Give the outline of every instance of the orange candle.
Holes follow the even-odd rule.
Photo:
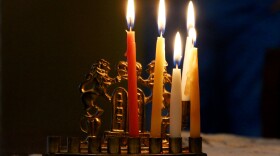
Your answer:
[[[129,123],[129,136],[132,137],[138,137],[139,135],[138,114],[138,108],[137,89],[137,85],[136,64],[136,48],[135,37],[135,33],[132,29],[134,22],[134,16],[135,18],[134,11],[134,1],[132,0],[128,0],[127,13],[127,20],[128,26],[130,30],[128,31],[127,32],[127,53],[126,51],[128,66],[128,111],[129,117],[128,115]]]
[[[160,37],[157,38],[156,53],[155,63],[154,76],[153,94],[152,101],[152,105],[151,126],[151,131],[150,133],[151,137],[156,138],[160,138],[161,136],[161,122],[162,120],[161,111],[163,104],[163,76],[165,60],[165,40],[162,36],[165,26],[165,11],[164,0],[160,0],[159,8],[158,21],[159,33],[160,31]]]
[[[199,138],[200,136],[200,103],[199,84],[199,79],[198,64],[197,49],[195,48],[192,49],[193,56],[192,65],[190,75],[190,93],[191,107],[190,116],[191,114],[190,121],[191,119],[190,126],[190,137],[193,138]]]
[[[193,57],[190,74],[190,99],[191,103],[190,114],[190,137],[193,138],[199,138],[200,136],[200,98],[199,79],[198,61],[197,50],[196,48],[195,48],[192,49]]]

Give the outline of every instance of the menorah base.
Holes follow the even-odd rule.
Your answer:
[[[182,138],[170,138],[168,143],[163,142],[161,138],[149,138],[148,146],[145,146],[145,141],[140,141],[142,137],[138,138],[132,138],[126,137],[126,141],[118,135],[118,137],[111,136],[101,142],[101,140],[95,137],[89,137],[88,141],[74,142],[72,141],[67,143],[67,146],[61,145],[61,137],[57,136],[52,136],[48,137],[47,146],[47,152],[44,156],[143,156],[141,155],[148,156],[207,156],[207,154],[201,152],[202,138],[190,138],[190,140],[195,140],[188,143],[193,144],[188,147],[182,147]],[[161,144],[160,149],[153,144]],[[191,147],[196,149],[200,150],[191,150]],[[79,150],[69,150],[74,148]],[[66,139],[69,141],[70,139]],[[122,143],[126,143],[125,145]]]
[[[56,153],[54,154],[45,154],[45,156],[207,156],[207,154],[205,153],[201,153],[197,154],[195,153],[188,153],[172,154],[168,154],[170,153],[166,154],[106,154],[108,153],[104,154],[84,154],[76,153],[78,154],[66,153]]]

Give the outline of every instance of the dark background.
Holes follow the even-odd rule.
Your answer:
[[[0,65],[1,77],[0,129],[1,153],[41,153],[45,151],[46,139],[47,135],[74,136],[80,136],[79,121],[83,107],[80,101],[79,84],[89,70],[92,63],[101,58],[108,60],[113,68],[121,60],[125,60],[124,53],[126,49],[126,32],[127,27],[125,19],[126,0],[109,1],[97,0],[58,0],[54,1],[46,0],[1,0],[1,42]],[[215,0],[211,1],[197,0],[195,4],[197,23],[200,75],[202,120],[202,131],[206,133],[230,133],[248,136],[260,136],[279,137],[280,126],[279,110],[279,52],[276,48],[280,48],[280,16],[276,1],[270,0],[241,0],[233,1]],[[157,26],[157,12],[158,0],[144,0],[136,2],[136,20],[135,25],[137,48],[137,60],[143,64],[143,68],[154,58],[156,39],[158,35]],[[173,42],[176,31],[180,31],[184,44],[186,36],[185,12],[188,2],[184,0],[166,0],[167,11],[166,40],[166,59],[169,64],[168,70],[169,74],[173,66]]]
[[[101,58],[104,58],[112,63],[113,67],[119,60],[125,60],[124,53],[126,49],[126,30],[125,12],[126,1],[97,1],[87,0],[83,1],[67,0],[52,1],[46,0],[38,1],[34,0],[18,1],[2,0],[2,39],[1,62],[2,66],[1,70],[2,84],[1,116],[2,132],[1,140],[2,144],[1,151],[7,152],[20,153],[32,152],[37,153],[45,151],[46,139],[47,135],[76,136],[80,136],[79,123],[80,116],[83,108],[80,99],[80,94],[78,90],[79,83],[84,79],[84,75],[89,71],[91,64]],[[141,43],[140,32],[138,32],[137,40]],[[136,57],[141,58],[141,53],[138,53]],[[138,17],[139,22],[138,26],[140,27],[140,20]]]

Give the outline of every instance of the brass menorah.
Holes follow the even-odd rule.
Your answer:
[[[117,154],[126,155],[185,155],[208,156],[204,153],[202,153],[202,138],[190,138],[189,147],[182,147],[182,138],[177,138],[173,139],[169,137],[168,131],[169,127],[169,118],[170,92],[165,89],[167,84],[171,85],[171,75],[167,73],[166,68],[168,64],[165,64],[163,87],[163,103],[162,110],[164,110],[168,113],[162,116],[161,138],[157,139],[151,138],[149,132],[145,130],[144,124],[146,119],[145,105],[151,102],[152,95],[146,95],[143,90],[137,87],[138,109],[139,138],[130,138],[128,134],[128,104],[127,106],[128,93],[125,86],[121,86],[121,82],[127,81],[128,76],[127,71],[128,66],[126,61],[120,61],[117,65],[117,73],[116,77],[110,77],[109,73],[111,69],[109,62],[103,59],[101,59],[92,65],[92,66],[88,74],[86,74],[85,79],[79,86],[82,102],[85,108],[85,112],[81,118],[80,128],[86,135],[85,139],[69,137],[67,141],[67,150],[60,150],[60,137],[48,137],[47,155],[115,155]],[[112,113],[111,117],[112,121],[110,130],[104,132],[102,136],[98,135],[102,123],[100,118],[105,111],[97,105],[96,99],[103,98],[111,104],[112,109]],[[137,62],[136,67],[138,84],[151,90],[153,89],[154,71],[154,60],[148,66],[146,71],[149,75],[147,79],[142,78],[142,65]],[[189,103],[183,102],[183,119],[188,119],[189,117]],[[183,120],[182,127],[188,127],[188,122]],[[117,86],[109,91],[109,88],[114,85]]]

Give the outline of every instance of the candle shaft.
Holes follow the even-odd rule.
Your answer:
[[[186,42],[184,57],[183,65],[182,80],[182,101],[189,101],[190,99],[189,94],[186,95],[184,94],[187,82],[188,81],[189,81],[187,77],[187,73],[189,72],[190,66],[189,68],[190,64],[190,54],[193,46],[191,37],[187,37]],[[187,87],[189,87],[188,85]]]
[[[157,138],[161,137],[161,123],[162,119],[161,112],[163,103],[163,76],[165,60],[165,40],[163,37],[159,37],[157,38],[156,53],[155,63],[154,74],[154,81],[152,102],[152,106],[151,125],[151,131],[150,133],[151,137]]]
[[[181,89],[181,70],[177,68],[175,69],[174,67],[172,74],[172,82],[171,91],[170,110],[170,137],[174,138],[177,137],[181,137],[181,133],[182,117],[182,101],[181,94],[182,96]]]
[[[190,80],[191,78],[190,85],[190,99],[191,103],[190,108],[190,137],[192,138],[196,138],[200,137],[200,96],[199,83],[199,79],[198,62],[197,49],[195,48],[192,49],[193,57],[193,58],[191,62],[191,74]]]
[[[138,108],[137,89],[137,84],[136,65],[136,48],[135,37],[135,33],[134,31],[130,31],[128,32],[127,33],[127,52],[128,72],[128,107],[129,113],[128,111],[129,117],[128,115],[129,123],[129,136],[132,137],[138,137],[139,135],[138,115]]]

